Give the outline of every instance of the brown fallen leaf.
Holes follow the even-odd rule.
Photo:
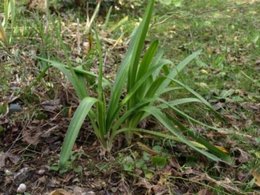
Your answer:
[[[235,148],[233,148],[232,151],[234,153],[236,161],[236,163],[241,164],[248,162],[250,158],[250,155],[248,153],[237,147]]]
[[[72,106],[70,106],[69,109],[68,114],[68,118],[71,118],[72,116]]]
[[[47,11],[47,6],[46,2],[48,1],[40,0],[30,0],[28,4],[27,3],[27,8],[30,10],[36,10],[41,12],[44,13]]]
[[[63,189],[57,189],[53,191],[48,195],[71,195],[73,194]]]
[[[238,194],[242,194],[240,190],[241,189],[239,189],[235,186],[233,185],[231,180],[228,178],[223,179],[225,180],[216,180],[212,178],[207,174],[205,174],[200,178],[204,178],[202,179],[213,183],[214,183],[218,186],[220,186],[227,190],[227,191]]]
[[[207,189],[203,189],[199,191],[198,194],[199,195],[213,195],[213,193]]]
[[[137,142],[137,144],[140,148],[142,150],[153,156],[156,155],[158,155],[158,152],[155,151],[144,144],[140,142]]]
[[[5,152],[0,152],[0,169],[4,167],[5,165],[6,159],[10,160],[13,164],[17,164],[20,159],[21,158],[11,153],[7,152],[3,153]]]
[[[28,129],[25,129],[22,133],[22,135],[23,141],[29,143],[27,144],[36,145],[39,143],[40,139],[40,137],[42,133],[37,127],[28,127]]]
[[[195,174],[196,176],[190,178],[190,181],[194,181],[198,182],[205,181],[215,184],[216,186],[220,186],[229,192],[231,192],[231,194],[244,194],[242,193],[241,193],[240,189],[235,186],[229,178],[225,178],[224,180],[217,180],[211,177],[206,173],[202,173],[204,174]]]
[[[61,109],[62,105],[61,107],[60,99],[56,99],[54,100],[48,100],[41,103],[42,108],[43,106],[44,111],[50,112],[54,112],[60,109]]]
[[[260,172],[259,172],[255,170],[254,171],[253,169],[252,174],[255,180],[255,184],[259,187],[260,187]]]
[[[153,185],[145,179],[143,178],[139,179],[141,180],[135,185],[140,186],[146,189],[147,189],[147,194],[151,194],[152,189]]]
[[[1,169],[5,166],[6,154],[4,152],[0,152],[0,169]]]
[[[0,41],[5,44],[7,43],[7,37],[5,32],[1,24],[0,25]]]

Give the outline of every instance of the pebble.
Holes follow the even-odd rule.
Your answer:
[[[45,170],[43,169],[41,169],[36,172],[40,175],[43,175],[45,172]]]
[[[24,183],[21,183],[17,189],[17,193],[24,193],[25,192],[27,187],[26,186]]]
[[[7,176],[11,176],[13,174],[10,170],[6,169],[5,170],[5,175]]]

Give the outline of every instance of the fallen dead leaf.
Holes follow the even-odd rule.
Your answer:
[[[215,184],[215,185],[223,187],[225,189],[230,192],[237,194],[242,194],[240,190],[235,186],[234,186],[232,182],[229,178],[225,178],[224,180],[216,180],[208,175],[209,174],[203,174],[199,176],[195,176],[194,179],[198,181],[202,181],[202,180],[210,182]]]
[[[38,131],[37,133],[37,127],[31,128],[33,127],[29,127],[29,128],[23,131],[22,133],[23,141],[27,142],[27,143],[32,145],[36,145],[38,144],[40,140],[39,140],[42,133],[43,132]]]
[[[70,106],[69,109],[68,114],[68,118],[71,118],[72,116],[72,106]]]
[[[6,154],[8,158],[13,164],[17,164],[19,162],[20,158],[20,157],[9,152],[6,153]]]
[[[142,150],[153,156],[156,155],[158,155],[158,152],[155,151],[144,144],[140,142],[137,142],[137,144],[140,148]]]
[[[17,164],[20,159],[21,158],[11,153],[7,152],[3,153],[5,152],[0,152],[0,169],[4,167],[5,166],[5,162],[7,158],[8,159],[14,164]]]
[[[6,34],[2,26],[0,24],[0,41],[4,43],[7,43],[7,39]]]
[[[44,13],[45,12],[47,11],[47,5],[45,1],[43,0],[30,0],[27,6],[30,10],[37,10]]]
[[[199,191],[198,194],[199,195],[213,195],[213,193],[207,189],[203,189]]]
[[[180,170],[181,168],[181,167],[177,159],[176,158],[172,158],[170,161],[170,163],[171,167],[177,170]]]
[[[53,191],[48,195],[71,195],[73,194],[63,189],[57,189]]]
[[[1,169],[5,166],[6,154],[4,152],[0,152],[0,169]]]
[[[260,172],[259,172],[255,170],[251,172],[253,173],[252,174],[255,180],[255,184],[259,187],[260,187]]]
[[[51,112],[55,112],[55,111],[60,109],[61,107],[60,99],[57,99],[53,100],[48,100],[41,103],[42,108],[43,106],[44,111]]]
[[[74,186],[73,193],[73,194],[78,195],[85,194],[83,193],[87,190],[86,189],[76,186],[75,188]]]
[[[240,164],[247,162],[248,162],[250,157],[248,153],[239,148],[235,147],[237,148],[232,149],[233,154],[234,152],[235,158],[237,163]]]
[[[139,182],[135,185],[140,186],[141,186],[146,189],[147,189],[147,193],[150,194],[152,190],[153,185],[145,179],[143,178],[141,178]]]

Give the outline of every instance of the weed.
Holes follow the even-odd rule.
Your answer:
[[[206,100],[192,89],[175,78],[186,66],[190,62],[200,54],[200,51],[195,52],[181,62],[171,70],[167,67],[173,63],[163,58],[163,53],[159,48],[158,40],[153,42],[142,57],[141,56],[152,13],[154,1],[150,1],[143,20],[133,33],[131,39],[129,48],[121,65],[111,88],[111,95],[107,104],[103,88],[104,77],[103,72],[103,63],[101,45],[98,35],[96,34],[97,49],[99,58],[99,66],[97,94],[97,98],[89,97],[83,78],[88,72],[50,60],[42,59],[63,72],[73,85],[78,96],[81,101],[71,121],[62,147],[60,161],[61,167],[65,165],[71,154],[72,148],[78,135],[80,129],[87,115],[90,120],[95,133],[100,143],[106,151],[110,151],[113,145],[113,141],[118,134],[125,133],[127,140],[131,142],[132,132],[146,133],[165,138],[177,140],[186,144],[190,147],[211,159],[217,161],[221,161],[230,162],[228,155],[210,143],[192,130],[186,127],[180,122],[165,112],[165,109],[170,108],[178,114],[194,122],[201,123],[177,109],[176,105],[192,103],[199,103],[203,104],[214,112],[214,110]],[[153,116],[174,136],[160,132],[137,128],[140,121],[148,117]],[[173,100],[168,102],[160,98],[165,94],[176,91],[177,88],[182,88],[191,93],[193,97]],[[188,139],[185,135],[189,135]],[[189,138],[193,138],[192,142]]]

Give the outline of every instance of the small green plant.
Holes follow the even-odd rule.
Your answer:
[[[51,164],[50,166],[50,170],[52,171],[59,172],[61,174],[71,171],[76,172],[74,173],[82,174],[83,169],[81,165],[79,165],[76,163],[74,162],[78,159],[83,155],[84,155],[84,152],[81,150],[80,150],[76,152],[72,152],[70,159],[62,169],[60,169],[60,165],[57,163]]]
[[[9,34],[8,35],[9,40],[6,40],[5,39],[5,44],[7,44],[7,41],[10,42],[11,42],[12,38],[12,33],[14,30],[15,19],[16,13],[16,1],[14,0],[4,0],[3,5],[4,3],[4,18],[1,25],[3,29],[0,31],[6,31],[7,28],[11,28],[11,30]]]
[[[142,53],[147,32],[149,28],[150,20],[152,16],[154,0],[150,0],[145,13],[143,20],[138,27],[133,32],[128,50],[125,57],[120,66],[117,74],[115,80],[111,86],[110,98],[106,100],[104,92],[103,85],[106,80],[103,74],[103,64],[101,44],[96,32],[96,41],[99,60],[99,66],[97,78],[97,97],[90,97],[85,82],[89,76],[95,76],[80,67],[67,66],[61,63],[45,59],[42,59],[63,72],[74,86],[76,93],[80,99],[80,103],[71,121],[61,150],[60,161],[60,166],[64,168],[72,153],[72,149],[85,118],[88,117],[94,130],[95,134],[103,148],[109,152],[112,148],[115,137],[120,134],[125,133],[127,140],[131,140],[133,132],[148,134],[181,142],[186,144],[193,149],[202,154],[215,161],[221,161],[230,162],[229,156],[203,138],[194,131],[186,127],[179,121],[166,112],[166,109],[170,109],[180,116],[194,122],[205,125],[186,114],[178,108],[179,105],[191,103],[199,103],[203,104],[208,108],[214,111],[210,104],[204,98],[187,86],[176,79],[176,77],[186,66],[189,63],[199,55],[200,51],[193,53],[173,68],[169,68],[172,62],[163,58],[163,52],[159,49],[159,45],[158,41],[154,41],[142,56]],[[153,117],[167,129],[168,133],[138,128],[138,123],[148,117]],[[162,96],[171,92],[177,92],[180,88],[186,90],[192,94],[192,97],[172,100],[168,101],[164,100]]]

